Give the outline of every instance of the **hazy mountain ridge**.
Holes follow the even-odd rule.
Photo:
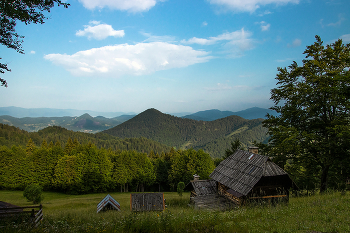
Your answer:
[[[136,113],[132,112],[133,113],[119,112],[103,112],[86,110],[66,109],[39,108],[23,108],[11,106],[12,107],[0,107],[0,116],[5,115],[6,115],[18,118],[31,117],[35,118],[38,117],[75,117],[80,116],[86,113],[93,116],[102,116],[102,115],[107,118],[114,118],[123,115],[136,115]]]
[[[239,116],[248,120],[261,118],[266,119],[266,115],[268,112],[268,114],[276,116],[278,114],[274,111],[269,109],[267,109],[256,107],[252,107],[254,108],[249,108],[244,110],[235,112],[229,111],[221,111],[217,109],[216,109],[201,111],[188,115],[181,117],[184,118],[198,120],[207,121],[211,121],[233,115]]]
[[[221,157],[230,144],[235,138],[239,138],[245,146],[250,146],[255,141],[264,141],[269,137],[266,135],[267,130],[262,127],[261,123],[264,119],[258,119],[248,120],[234,115],[212,121],[199,121],[185,118],[181,118],[162,113],[155,109],[148,109],[129,120],[119,125],[102,132],[122,138],[137,137],[145,137],[159,142],[166,145],[184,149],[190,148],[203,149],[213,157]]]
[[[80,131],[84,132],[93,133],[99,132],[113,127],[126,121],[135,115],[123,115],[118,117],[112,118],[107,118],[99,116],[97,117],[92,117],[87,113],[77,117],[34,117],[36,118],[29,117],[21,118],[17,118],[10,116],[0,116],[0,123],[6,124],[20,128],[29,132],[35,132],[44,128],[52,126],[60,126],[70,130],[76,131]]]

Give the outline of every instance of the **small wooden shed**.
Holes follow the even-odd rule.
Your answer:
[[[163,211],[165,208],[165,204],[164,193],[133,193],[132,195],[131,193],[130,203],[130,207],[131,211]]]
[[[185,188],[186,191],[190,191],[191,192],[190,197],[190,201],[189,206],[193,206],[197,209],[212,209],[219,210],[217,209],[223,210],[231,208],[231,203],[228,203],[226,199],[218,194],[217,189],[217,182],[214,180],[204,180],[194,179],[187,184]]]
[[[120,210],[120,204],[108,194],[97,206],[97,213],[99,213],[100,211],[115,210],[121,211]]]
[[[272,201],[280,200],[289,201],[289,191],[290,187],[297,188],[296,186],[289,176],[284,170],[274,163],[266,156],[242,150],[237,150],[236,152],[221,162],[209,177],[218,182],[217,185],[218,194],[224,196],[238,205],[242,205],[245,201],[253,199],[265,199]]]

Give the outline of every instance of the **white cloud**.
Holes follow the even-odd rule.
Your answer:
[[[152,33],[140,32],[140,33],[146,37],[148,37],[147,39],[142,42],[170,42],[168,43],[172,42],[176,42],[176,38],[173,36],[157,36],[150,34]]]
[[[335,26],[333,27],[338,26],[342,25],[340,24],[346,19],[341,15],[339,15],[338,19],[339,18],[340,19],[336,22],[334,23],[330,23],[326,25],[328,26]]]
[[[156,5],[157,1],[158,0],[79,0],[79,2],[81,2],[85,8],[92,10],[96,8],[101,8],[107,7],[112,9],[123,10],[121,11],[140,12],[147,11]]]
[[[205,20],[202,24],[202,26],[207,26],[208,24]]]
[[[258,14],[258,16],[262,16],[272,14],[272,12],[268,10],[266,10],[262,13]]]
[[[268,31],[271,25],[265,22],[266,21],[260,21],[262,22],[258,22],[255,24],[260,24],[261,30],[262,31]]]
[[[344,43],[349,42],[350,42],[350,34],[347,34],[343,35],[340,37],[343,41],[343,43],[346,42]]]
[[[243,29],[239,30],[229,33],[224,33],[215,37],[210,37],[207,39],[194,37],[186,41],[187,40],[182,40],[181,42],[185,44],[190,44],[211,45],[220,42],[224,42],[225,44],[224,45],[229,52],[239,56],[241,56],[244,51],[248,50],[253,48],[253,40],[249,37],[253,36],[251,32],[247,31],[242,28]]]
[[[85,36],[89,38],[89,39],[93,38],[99,40],[105,39],[106,38],[110,36],[117,37],[122,37],[125,35],[124,30],[114,30],[111,25],[105,24],[100,24],[100,22],[96,21],[90,21],[89,23],[90,25],[84,25],[84,30],[80,30],[76,32],[76,36]],[[96,25],[94,26],[90,26],[92,25]]]
[[[37,53],[34,51],[29,52],[32,54],[33,54]]]
[[[161,70],[165,70],[175,68],[186,67],[198,63],[202,63],[206,62],[212,58],[208,52],[195,50],[188,46],[178,45],[162,42],[153,42],[151,43],[139,43],[134,45],[124,44],[109,46],[82,51],[76,53],[71,55],[63,54],[49,54],[44,56],[45,59],[49,60],[55,64],[63,67],[75,76],[92,75],[106,75],[116,77],[126,74],[137,75],[149,74]]]
[[[296,39],[291,43],[293,44],[289,44],[286,46],[291,47],[297,47],[301,45],[302,41],[300,39]]]
[[[223,7],[223,9],[230,10],[237,12],[253,12],[262,6],[268,5],[271,4],[280,5],[289,3],[293,3],[298,4],[300,0],[207,0],[212,4],[214,4]]]

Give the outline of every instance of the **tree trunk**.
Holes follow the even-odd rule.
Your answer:
[[[328,174],[330,166],[328,165],[326,165],[326,166],[322,168],[321,181],[320,193],[322,193],[326,191],[327,189],[327,184]]]

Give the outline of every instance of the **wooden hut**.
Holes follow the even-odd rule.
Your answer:
[[[214,180],[199,180],[199,176],[198,175],[194,175],[194,180],[191,181],[186,185],[185,190],[191,192],[190,197],[190,205],[192,205],[197,209],[228,209],[229,206],[230,208],[230,203],[227,202],[226,198],[221,197],[223,196],[218,195],[217,188],[217,182]]]
[[[131,211],[163,211],[165,208],[165,204],[164,193],[133,193],[131,194],[130,203],[130,207]]]
[[[284,170],[270,160],[267,156],[261,155],[247,151],[237,150],[236,152],[221,162],[209,177],[218,182],[217,185],[218,194],[224,196],[239,206],[248,200],[256,199],[273,201],[280,200],[288,201],[289,195],[289,190],[291,187],[296,188],[296,186]]]
[[[100,211],[115,210],[121,211],[120,210],[120,204],[108,194],[97,206],[97,213],[99,213]]]

